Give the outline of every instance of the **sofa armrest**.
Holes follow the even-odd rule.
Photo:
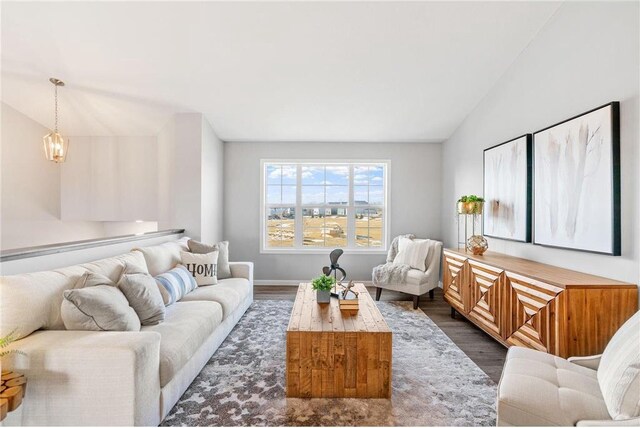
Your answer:
[[[28,379],[28,387],[23,402],[22,425],[97,425],[101,426],[124,425],[134,425],[157,426],[160,422],[160,395],[159,362],[160,335],[156,332],[103,332],[51,330],[35,332],[11,345],[23,353],[10,354],[7,363],[11,368],[26,375]]]
[[[621,420],[587,420],[579,421],[575,426],[582,427],[636,427],[640,426],[640,417],[636,418]]]
[[[601,354],[598,355],[578,357],[568,357],[568,361],[574,364],[594,370],[598,369],[601,357]]]
[[[244,278],[248,280],[253,287],[253,268],[254,266],[252,262],[229,262],[231,273],[233,278]]]

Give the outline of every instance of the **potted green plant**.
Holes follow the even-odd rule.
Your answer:
[[[334,285],[336,281],[334,277],[325,275],[324,274],[312,280],[312,287],[316,292],[317,303],[330,303],[330,292]]]
[[[457,212],[460,214],[482,214],[484,202],[485,202],[483,198],[475,195],[464,195],[466,196],[461,196],[457,202]]]
[[[17,340],[17,335],[15,334],[15,330],[14,330],[3,337],[0,337],[0,358],[10,354],[15,353],[24,354],[23,352],[15,349],[8,350],[4,349],[9,346],[9,345]]]

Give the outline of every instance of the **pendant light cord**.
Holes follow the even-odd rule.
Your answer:
[[[57,129],[58,123],[58,103],[57,90],[58,86],[56,83],[55,88],[54,98],[55,102],[55,125],[54,132],[58,133],[58,127]]]

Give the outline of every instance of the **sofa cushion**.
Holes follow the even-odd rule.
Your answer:
[[[199,287],[191,293],[182,298],[182,302],[193,301],[211,301],[219,303],[222,307],[223,313],[223,319],[225,319],[232,313],[251,292],[249,281],[243,278],[228,278],[230,279],[219,280],[218,284],[204,287]]]
[[[207,301],[191,302],[179,302],[167,308],[164,322],[153,326],[143,326],[141,331],[155,331],[161,335],[160,350],[160,383],[162,388],[173,378],[220,324],[222,320],[222,309],[219,303]]]
[[[73,290],[67,290],[63,292],[64,299],[61,306],[61,313],[66,330],[107,331],[140,331],[140,320],[122,292],[113,285],[96,285]]]
[[[144,257],[148,271],[154,277],[171,269],[181,262],[180,251],[188,251],[187,241],[190,239],[185,237],[175,241],[166,242],[159,245],[144,247],[137,247],[133,249],[133,251],[140,252]]]
[[[61,316],[61,308],[64,290],[71,289],[83,274],[88,271],[99,273],[107,277],[113,282],[117,282],[126,264],[136,264],[142,271],[147,272],[145,260],[142,254],[138,252],[132,252],[88,263],[47,271],[6,276],[0,278],[0,337],[14,331],[18,337],[24,337],[41,328],[59,330],[65,329]],[[26,307],[31,309],[25,312]]]
[[[423,284],[429,281],[429,277],[423,271],[416,269],[410,269],[407,274],[406,281],[407,284],[418,285]]]
[[[574,364],[553,355],[521,347],[511,347],[508,352],[498,390],[498,425],[534,426],[557,425],[572,426],[581,420],[606,420],[610,418],[598,384],[596,371]]]
[[[611,417],[617,420],[634,418],[640,416],[640,310],[624,324],[613,337],[603,352],[597,374],[598,379],[602,393]]]

